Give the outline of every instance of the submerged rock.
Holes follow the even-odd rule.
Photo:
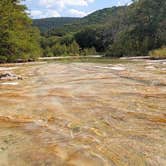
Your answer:
[[[12,73],[8,72],[2,72],[4,73],[0,73],[0,80],[22,80],[22,77],[20,76],[18,76]]]

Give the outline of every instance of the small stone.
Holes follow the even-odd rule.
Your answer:
[[[24,79],[20,76],[18,76],[12,73],[8,72],[3,72],[5,73],[0,73],[0,80],[21,80]]]

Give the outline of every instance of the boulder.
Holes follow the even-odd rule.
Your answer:
[[[0,73],[0,80],[22,80],[22,77],[20,76],[18,76],[12,73],[8,72],[2,72],[4,73]]]

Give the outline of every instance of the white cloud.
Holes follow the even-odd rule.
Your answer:
[[[88,13],[74,9],[70,9],[69,12],[72,16],[79,17],[83,17],[91,13]]]
[[[55,10],[47,10],[47,11],[44,16],[45,17],[60,17],[61,15]]]
[[[55,7],[53,6],[58,6],[62,8],[64,8],[66,6],[88,6],[89,3],[92,3],[96,0],[40,0],[39,3],[40,5],[45,6],[48,8]]]
[[[32,10],[31,12],[31,16],[34,18],[40,18],[55,17],[60,17],[61,15],[55,10],[49,9],[45,11],[36,10]]]
[[[118,0],[117,3],[118,6],[129,5],[133,2],[130,0]]]
[[[35,17],[39,17],[44,13],[42,11],[38,10],[32,10],[30,13],[32,17],[37,18]]]

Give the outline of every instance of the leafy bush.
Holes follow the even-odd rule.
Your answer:
[[[95,48],[93,46],[92,48],[88,48],[84,49],[81,51],[81,55],[85,56],[88,55],[96,55],[97,53]]]
[[[149,55],[152,57],[150,58],[157,59],[166,59],[166,46],[163,47],[159,49],[154,50],[149,52]]]
[[[5,56],[0,56],[0,63],[3,63],[7,62],[7,57]]]

